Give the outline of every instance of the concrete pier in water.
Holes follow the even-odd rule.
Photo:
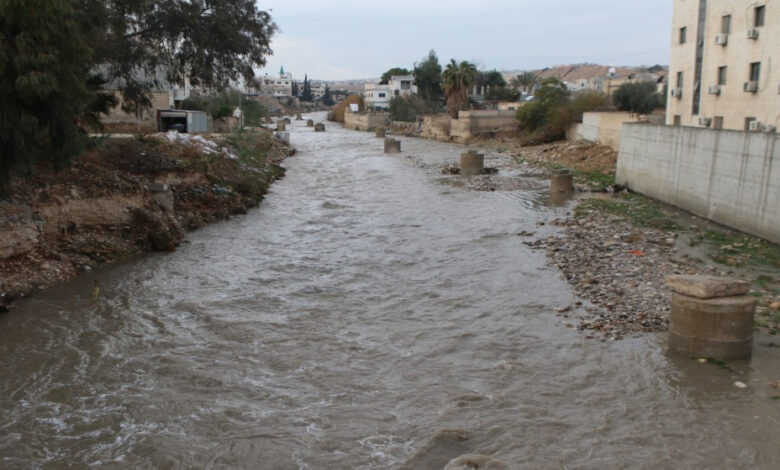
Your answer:
[[[551,193],[570,193],[574,192],[573,177],[568,170],[554,170],[550,177]]]
[[[384,153],[401,153],[401,142],[398,140],[390,138],[385,138],[384,143]]]
[[[483,174],[484,170],[484,155],[476,153],[475,151],[471,151],[461,154],[460,161],[460,176],[474,176]]]
[[[747,295],[750,289],[750,283],[709,276],[696,276],[674,275],[667,278],[667,285],[672,289],[672,306],[670,320],[669,346],[672,351],[694,357],[705,357],[723,360],[746,359],[751,356],[752,350],[755,300]]]

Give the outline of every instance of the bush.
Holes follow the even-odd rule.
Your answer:
[[[344,123],[344,116],[350,104],[358,104],[360,112],[365,110],[364,100],[362,95],[353,94],[349,96],[339,103],[334,107],[332,113],[329,114],[328,119],[334,122]]]
[[[492,101],[515,101],[519,98],[519,94],[516,90],[503,86],[489,88],[486,94],[486,99]]]
[[[565,84],[556,78],[548,78],[541,82],[541,87],[537,90],[534,101],[526,104],[519,109],[516,116],[522,128],[528,131],[535,131],[544,126],[549,121],[556,109],[568,102],[570,94]]]
[[[390,103],[390,107],[389,111],[391,120],[396,121],[412,122],[416,121],[417,115],[428,113],[428,108],[425,102],[420,98],[416,96],[412,96],[410,97],[397,97],[392,99]]]
[[[651,81],[643,81],[645,82],[626,83],[620,86],[613,94],[613,102],[621,111],[628,111],[641,114],[647,114],[653,111],[657,107],[662,106],[663,100],[660,94],[657,92],[656,83]]]
[[[606,102],[606,95],[595,92],[589,92],[581,94],[570,100],[568,98],[568,91],[561,93],[561,84],[549,83],[550,89],[540,89],[537,98],[541,96],[540,100],[528,103],[521,107],[517,113],[517,118],[524,130],[532,134],[532,141],[542,143],[556,140],[564,137],[567,129],[575,122],[582,122],[582,117],[585,112],[593,111],[603,106]]]

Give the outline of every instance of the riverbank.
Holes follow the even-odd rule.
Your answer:
[[[288,147],[275,139],[271,131],[260,130],[221,136],[214,139],[173,134],[121,139],[107,139],[96,143],[94,148],[82,154],[70,168],[59,172],[41,168],[29,179],[18,178],[12,181],[8,199],[0,202],[0,292],[0,310],[8,310],[15,301],[101,265],[146,251],[172,251],[180,244],[185,233],[217,220],[243,213],[260,202],[273,181],[284,174],[279,162],[289,153]]]
[[[523,145],[522,139],[508,137],[485,137],[468,147],[485,153],[485,165],[492,168],[492,173],[470,178],[463,184],[474,191],[544,190],[531,182],[537,178],[546,178],[551,170],[568,169],[573,173],[576,190],[573,206],[567,217],[550,219],[546,224],[561,227],[557,235],[540,237],[533,232],[521,233],[525,244],[535,249],[545,250],[550,264],[556,266],[585,304],[561,305],[556,310],[565,325],[582,331],[590,338],[611,341],[644,333],[668,330],[671,305],[671,293],[665,284],[666,276],[672,274],[710,274],[746,280],[752,284],[751,295],[756,298],[756,330],[771,335],[780,334],[780,246],[718,225],[637,194],[631,194],[615,184],[617,153],[609,147],[591,143],[562,141],[532,146]],[[416,165],[447,175],[458,173],[457,163],[430,164],[423,158],[416,158]]]
[[[546,250],[550,263],[557,266],[578,295],[593,304],[587,307],[561,306],[557,312],[568,326],[584,331],[590,337],[608,341],[647,332],[668,330],[671,294],[664,281],[668,274],[710,274],[746,280],[752,284],[751,295],[756,298],[756,330],[772,335],[780,334],[780,246],[718,225],[642,196],[624,191],[613,185],[617,155],[611,148],[588,143],[559,142],[526,148],[514,139],[488,139],[479,143],[483,147],[513,158],[519,166],[547,170],[566,168],[573,172],[579,190],[570,218],[551,222],[564,227],[556,237],[530,242],[534,247]]]

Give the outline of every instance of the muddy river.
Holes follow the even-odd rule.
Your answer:
[[[0,318],[0,467],[5,469],[54,468],[147,468],[348,469],[441,468],[463,454],[480,454],[512,468],[776,468],[780,463],[780,391],[766,385],[780,378],[780,341],[757,336],[753,360],[722,367],[666,354],[663,334],[602,344],[566,327],[553,309],[577,300],[543,253],[523,244],[518,232],[554,233],[555,228],[536,224],[566,214],[570,206],[549,204],[544,181],[529,179],[524,189],[489,192],[465,188],[456,176],[441,176],[435,166],[456,160],[463,146],[402,138],[403,154],[383,155],[381,138],[329,124],[326,133],[317,133],[295,121],[290,135],[299,155],[284,162],[289,171],[259,207],[246,215],[193,232],[177,253],[152,255],[109,266],[47,291]],[[102,288],[97,303],[90,296],[96,279]]]

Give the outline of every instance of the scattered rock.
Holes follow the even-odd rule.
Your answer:
[[[744,383],[740,381],[735,381],[734,384],[736,387],[742,389],[747,388],[747,385]]]

